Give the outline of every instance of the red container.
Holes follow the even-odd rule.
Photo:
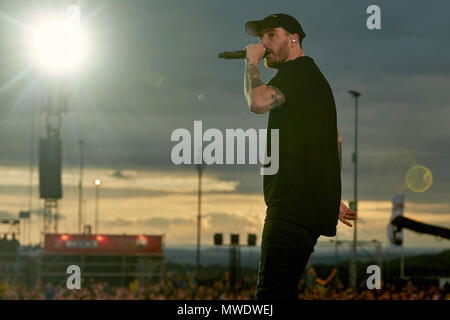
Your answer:
[[[131,254],[162,254],[162,235],[90,235],[68,234],[45,234],[45,253],[50,254],[60,253],[63,254],[119,254],[124,255]]]

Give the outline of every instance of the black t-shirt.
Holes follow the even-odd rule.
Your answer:
[[[335,236],[341,195],[341,183],[338,152],[336,107],[330,86],[312,58],[304,56],[288,61],[279,68],[275,77],[268,84],[281,90],[286,98],[286,103],[270,111],[268,120],[267,153],[271,151],[270,129],[279,129],[279,168],[277,174],[264,176],[264,197],[267,207],[267,218],[283,220],[302,225],[315,232],[327,236]]]

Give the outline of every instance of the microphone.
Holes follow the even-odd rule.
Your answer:
[[[246,50],[241,50],[237,51],[226,51],[218,54],[218,58],[227,59],[244,59],[246,54]]]
[[[227,59],[245,59],[246,54],[246,50],[241,50],[237,51],[226,51],[218,54],[218,58]],[[264,58],[267,56],[268,52],[266,50],[266,52],[263,58]]]

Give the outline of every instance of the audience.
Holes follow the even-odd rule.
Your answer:
[[[7,279],[0,281],[0,299],[17,300],[134,300],[254,300],[257,277],[255,276],[247,281],[241,279],[236,285],[234,293],[226,279],[205,281],[198,284],[188,275],[172,274],[164,281],[157,283],[140,283],[137,279],[126,286],[114,286],[107,282],[88,283],[79,290],[70,290],[63,286],[51,283],[39,284],[32,288],[28,288],[22,284],[13,284]],[[414,286],[410,283],[400,289],[392,284],[382,284],[382,288],[371,290],[362,287],[357,290],[347,288],[336,278],[335,281],[324,286],[317,284],[310,287],[302,280],[299,286],[299,299],[306,300],[450,300],[450,290],[449,285],[442,289],[435,286],[421,287]]]

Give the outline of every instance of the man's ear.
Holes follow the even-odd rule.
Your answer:
[[[290,36],[290,40],[289,40],[291,44],[294,44],[299,43],[299,38],[298,34],[291,34]]]

